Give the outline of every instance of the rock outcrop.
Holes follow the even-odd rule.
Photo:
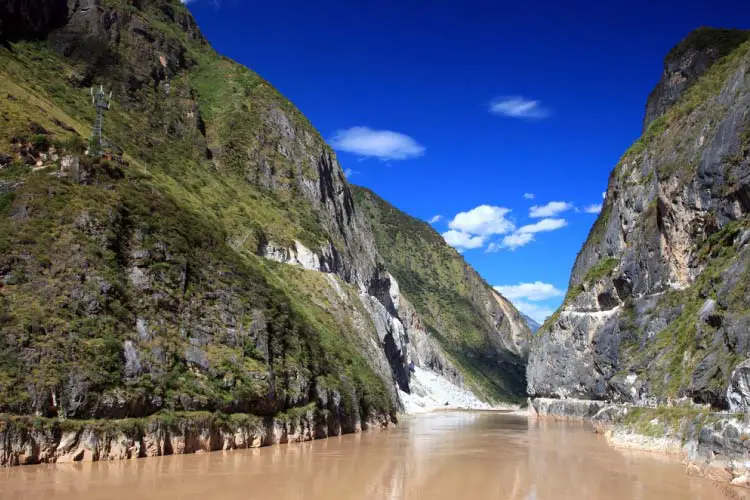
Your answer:
[[[704,27],[694,31],[669,52],[665,60],[663,74],[661,80],[648,98],[643,126],[644,133],[650,124],[659,117],[665,114],[668,109],[677,102],[692,85],[718,60],[724,57],[750,37],[750,32],[741,30],[717,29]]]
[[[211,415],[166,415],[139,420],[111,420],[98,423],[54,422],[31,418],[13,418],[0,421],[0,466],[8,466],[44,463],[57,463],[123,460],[159,456],[252,448],[287,443],[302,442],[370,429],[388,428],[393,423],[385,416],[368,418],[363,421],[348,418],[339,398],[338,406],[332,406],[326,411],[321,411],[312,406],[296,409],[288,414],[263,418],[241,415],[228,416],[221,420]]]
[[[593,400],[565,399],[546,398],[529,399],[529,411],[532,416],[539,416],[570,420],[591,420],[602,410],[608,406],[605,402]]]
[[[8,0],[0,4],[0,40],[15,40],[20,38],[39,37],[45,36],[51,29],[59,27],[65,24],[68,12],[66,0],[55,1],[27,0]]]
[[[745,360],[734,368],[731,374],[727,391],[727,399],[730,409],[735,412],[746,412],[750,411],[750,360]]]
[[[540,397],[566,397],[644,403],[663,402],[684,397],[719,408],[728,408],[727,392],[732,370],[750,354],[750,278],[750,79],[750,46],[746,42],[712,65],[687,88],[676,89],[670,106],[657,106],[659,115],[620,161],[610,177],[603,209],[575,262],[565,302],[534,337],[527,372],[529,394]],[[675,49],[670,58],[702,58],[701,54],[727,54],[726,36],[735,39],[731,33],[701,30]],[[686,49],[700,40],[700,51]]]

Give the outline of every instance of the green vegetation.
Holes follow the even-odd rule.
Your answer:
[[[652,122],[643,134],[626,152],[623,158],[631,158],[640,154],[655,140],[662,136],[667,129],[668,123],[666,116],[660,116]]]
[[[105,419],[62,419],[33,416],[21,416],[0,414],[0,432],[11,426],[28,430],[47,431],[59,430],[63,432],[76,432],[84,430],[111,434],[122,433],[131,436],[142,435],[155,426],[159,426],[179,432],[212,427],[229,432],[235,432],[241,429],[251,430],[260,435],[265,432],[265,426],[262,418],[251,414],[239,413],[228,414],[204,411],[182,412],[163,411],[144,418]],[[273,416],[283,422],[298,418],[309,411],[314,410],[312,404],[305,407],[293,408]]]
[[[356,314],[362,318],[369,318],[357,296],[357,292],[338,278],[330,277],[318,272],[306,270],[297,267],[265,261],[262,267],[267,270],[272,284],[285,292],[291,300],[293,309],[305,322],[313,327],[319,341],[326,370],[330,373],[320,385],[330,389],[335,389],[345,393],[341,376],[352,383],[352,388],[356,389],[362,407],[366,413],[380,409],[391,410],[392,404],[387,387],[391,380],[381,380],[372,370],[367,359],[363,355],[373,343],[377,343],[374,327],[368,323],[372,338],[368,338],[358,334],[352,323],[352,308],[356,309]],[[344,298],[339,297],[332,287],[329,279],[338,280],[340,289],[346,294]]]
[[[563,302],[566,303],[573,302],[584,290],[583,284],[579,284],[568,288]]]
[[[612,257],[608,257],[601,260],[591,267],[584,278],[583,283],[593,283],[606,277],[610,276],[612,272],[619,263],[619,259]]]
[[[750,31],[735,29],[721,29],[705,27],[701,27],[691,32],[687,37],[671,50],[666,57],[667,60],[679,60],[683,55],[689,51],[703,51],[710,49],[719,56],[722,57],[728,54],[750,38]]]
[[[686,427],[694,422],[706,423],[710,416],[710,410],[704,408],[691,406],[676,406],[674,407],[659,407],[655,408],[633,407],[629,408],[623,422],[626,427],[641,435],[659,438],[664,437],[677,437],[684,438]]]
[[[702,324],[698,328],[698,313],[708,297],[717,300],[720,289],[726,281],[726,274],[730,266],[737,263],[737,250],[734,245],[737,235],[748,226],[746,221],[733,221],[711,236],[697,248],[697,256],[706,266],[693,285],[684,290],[672,290],[663,295],[656,307],[657,311],[678,310],[676,317],[648,343],[645,351],[636,350],[629,354],[634,360],[646,358],[655,360],[650,377],[654,394],[666,397],[679,397],[690,383],[695,366],[708,355],[715,355],[717,368],[709,385],[718,389],[723,388],[732,368],[744,357],[744,353],[716,348],[712,341],[715,328],[708,324]],[[750,310],[750,296],[746,292],[748,286],[745,280],[738,280],[728,294],[728,300],[719,300],[719,307],[716,314],[722,315],[729,311],[737,313]],[[747,262],[742,275],[749,277]]]
[[[257,258],[258,246],[269,240],[284,246],[297,239],[311,248],[341,238],[300,189],[302,182],[318,184],[318,160],[330,152],[308,121],[283,97],[253,72],[214,53],[190,27],[189,13],[180,2],[163,0],[139,6],[118,0],[106,0],[101,8],[116,9],[118,22],[111,27],[129,31],[77,40],[84,57],[90,44],[103,44],[116,62],[61,57],[46,41],[22,41],[0,47],[0,153],[13,159],[12,166],[0,169],[0,180],[11,189],[0,198],[0,412],[62,416],[77,421],[125,412],[130,416],[179,415],[181,411],[270,415],[305,404],[319,391],[355,392],[363,416],[391,411],[389,383],[380,379],[363,354],[364,340],[312,296],[319,282]],[[104,136],[124,151],[124,165],[82,156],[94,114],[87,87],[93,83],[114,89],[113,107],[105,114]],[[25,164],[49,152],[42,168],[34,171]],[[60,172],[65,155],[78,161],[78,168]],[[125,409],[112,407],[120,399],[128,402]]]
[[[484,397],[495,401],[519,401],[525,391],[523,385],[523,367],[519,358],[500,355],[490,336],[498,328],[493,325],[484,304],[488,301],[504,300],[495,298],[491,287],[468,265],[457,251],[446,244],[442,237],[427,224],[401,212],[365,188],[353,187],[353,194],[357,204],[371,222],[378,249],[385,260],[388,269],[396,278],[404,295],[420,314],[428,331],[438,340],[465,375],[469,386]]]

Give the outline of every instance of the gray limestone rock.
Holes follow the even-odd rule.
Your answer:
[[[746,360],[738,365],[732,372],[727,391],[727,399],[731,410],[743,412],[750,410],[750,360]]]
[[[665,60],[663,74],[661,80],[648,99],[643,127],[644,132],[654,120],[665,113],[715,62],[749,38],[748,32],[737,30],[724,30],[709,28],[700,28],[692,33],[672,50]],[[711,43],[717,39],[722,43]]]
[[[701,30],[692,34],[672,51],[665,62],[665,77],[649,100],[646,124],[664,114],[663,131],[648,134],[626,154],[611,176],[603,209],[578,256],[570,278],[568,297],[556,314],[534,338],[527,368],[528,391],[531,396],[592,398],[634,402],[653,398],[660,401],[686,396],[722,408],[744,405],[744,368],[738,367],[729,381],[736,360],[750,357],[750,291],[747,287],[750,259],[746,236],[750,211],[750,150],[748,139],[750,108],[750,51],[738,48],[717,87],[683,113],[669,111],[689,87],[705,85],[700,78],[716,60],[736,48],[750,36],[749,32]],[[632,385],[628,380],[629,374],[638,374]]]

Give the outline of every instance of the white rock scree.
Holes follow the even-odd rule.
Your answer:
[[[474,393],[468,389],[457,386],[445,378],[431,371],[415,367],[410,381],[411,395],[399,390],[399,395],[403,403],[405,414],[415,414],[440,409],[478,409],[482,410],[493,409],[490,405],[478,399]]]

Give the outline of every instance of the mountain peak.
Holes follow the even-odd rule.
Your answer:
[[[660,81],[650,95],[648,99],[643,125],[644,132],[651,123],[666,112],[714,63],[730,53],[744,42],[750,38],[750,31],[746,30],[700,27],[689,34],[674,47],[670,51],[665,58],[663,74]]]

